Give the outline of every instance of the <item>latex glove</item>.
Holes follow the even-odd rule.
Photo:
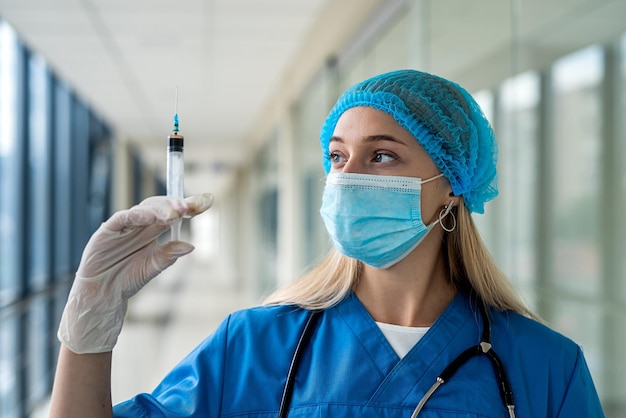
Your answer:
[[[159,196],[149,198],[130,209],[117,212],[104,222],[92,236],[84,249],[79,267],[64,310],[57,335],[60,341],[77,354],[109,352],[114,347],[122,327],[128,300],[153,278],[176,261],[179,257],[191,252],[195,248],[190,244],[179,240],[162,244],[156,242],[159,235],[168,230],[173,222],[183,217],[192,217],[207,210],[213,204],[213,195],[203,194],[184,199]]]

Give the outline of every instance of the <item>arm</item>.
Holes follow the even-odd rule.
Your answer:
[[[50,413],[50,418],[61,418],[84,417],[105,418],[112,417],[111,390],[110,386],[111,378],[111,352],[92,354],[75,354],[62,344],[59,356],[51,402]]]
[[[604,418],[605,416],[590,373],[582,352],[579,347],[574,369],[567,388],[566,393],[561,405],[558,417],[575,417]]]

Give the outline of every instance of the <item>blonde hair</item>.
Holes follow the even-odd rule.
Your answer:
[[[362,263],[355,259],[347,257],[333,249],[324,260],[293,283],[272,293],[263,303],[269,305],[292,304],[311,310],[330,308],[340,302],[354,287],[360,275]]]
[[[482,240],[467,208],[462,202],[455,211],[458,219],[456,228],[445,236],[443,250],[447,260],[449,278],[458,289],[474,294],[488,306],[500,311],[510,310],[536,319],[535,314],[530,311],[521,300],[506,277],[495,263]],[[263,303],[267,305],[280,305],[291,304],[314,310],[329,308],[340,302],[356,285],[363,267],[361,262],[343,255],[333,249],[324,260],[293,283],[272,293]]]
[[[457,207],[456,214],[458,221],[458,227],[452,232],[447,234],[445,240],[445,247],[448,263],[450,281],[459,288],[476,294],[479,299],[486,305],[500,311],[508,310],[537,319],[538,318],[525,304],[517,294],[507,277],[499,268],[484,244],[469,212],[463,203]]]

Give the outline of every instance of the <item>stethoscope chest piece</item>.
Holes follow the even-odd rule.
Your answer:
[[[502,400],[510,418],[515,418],[513,394],[507,375],[500,359],[493,349],[491,342],[491,324],[484,305],[480,300],[478,303],[483,323],[483,330],[480,343],[476,346],[468,348],[456,358],[440,373],[435,382],[431,387],[424,395],[413,412],[410,418],[416,418],[428,400],[434,393],[437,389],[451,378],[461,366],[475,356],[480,355],[484,355],[490,360],[495,372]]]

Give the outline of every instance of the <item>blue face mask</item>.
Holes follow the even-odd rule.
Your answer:
[[[420,199],[422,184],[444,176],[441,174],[423,181],[419,178],[346,173],[330,173],[327,178],[320,213],[337,250],[343,254],[361,261],[371,266],[382,269],[390,267],[408,255],[424,238],[439,220],[426,227],[422,219]],[[453,205],[449,205],[444,216],[451,210]]]

